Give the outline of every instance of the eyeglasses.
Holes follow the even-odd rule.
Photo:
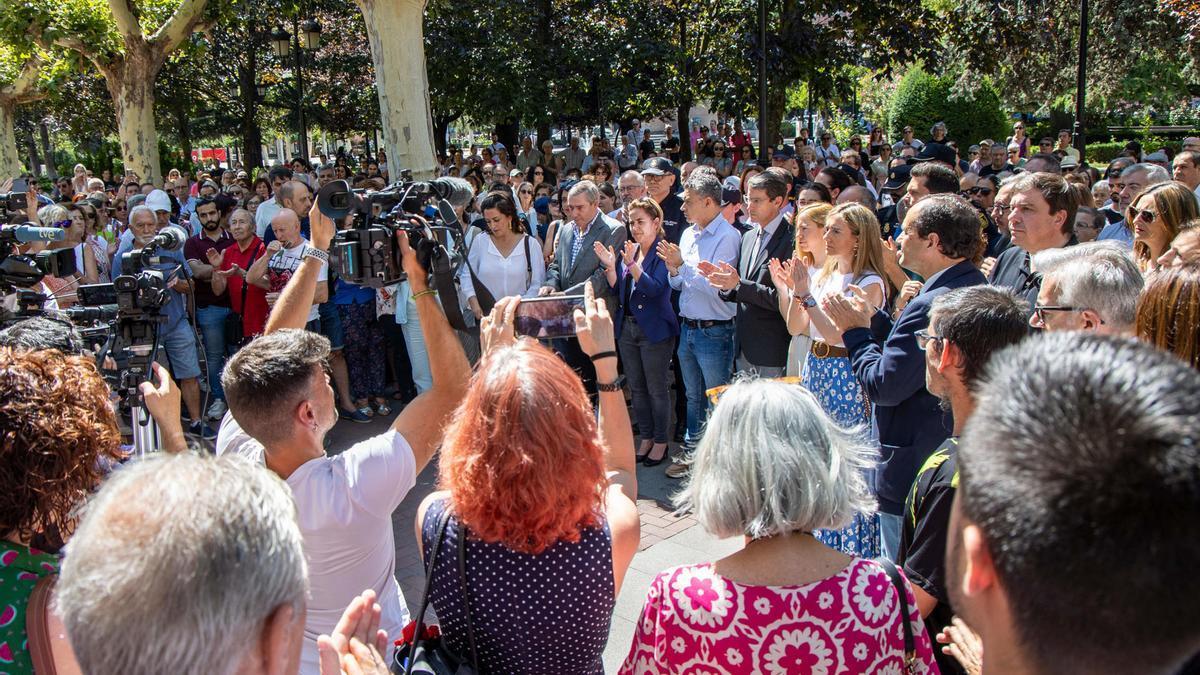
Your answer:
[[[918,347],[923,351],[927,350],[930,342],[935,343],[937,349],[940,349],[942,344],[945,340],[945,337],[933,335],[929,334],[927,330],[919,330],[914,333],[917,340]]]
[[[521,189],[523,190],[519,190],[519,194],[527,194],[531,195],[533,191],[525,189]]]
[[[539,176],[544,175],[544,172],[541,170],[535,170],[534,173],[534,175],[538,175]]]
[[[1024,129],[1023,125],[1014,125],[1014,130],[1020,130]]]
[[[1083,311],[1085,308],[1071,306],[1051,305],[1047,305],[1035,304],[1033,317],[1037,322],[1032,324],[1036,327],[1045,326],[1045,312],[1072,312]]]
[[[968,189],[967,193],[971,195],[988,196],[994,191],[990,188],[977,186]]]
[[[1142,210],[1131,208],[1130,212],[1133,216],[1133,220],[1139,220],[1148,224],[1154,222],[1158,215],[1155,212],[1147,210]]]
[[[1005,213],[1011,210],[1013,208],[1008,204],[1001,203],[996,201],[993,205],[993,210],[999,211],[1001,213]]]

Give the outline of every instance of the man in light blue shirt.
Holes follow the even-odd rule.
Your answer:
[[[683,213],[692,225],[684,230],[678,246],[665,241],[659,244],[658,254],[668,265],[670,286],[680,292],[679,302],[681,329],[678,353],[687,400],[687,413],[685,447],[694,449],[708,413],[707,389],[728,383],[732,375],[734,355],[734,320],[737,305],[719,299],[718,292],[699,271],[703,263],[737,265],[741,238],[738,232],[722,215],[722,186],[714,172],[696,170],[684,185]],[[668,477],[679,478],[686,475],[686,465],[677,461],[667,471]]]

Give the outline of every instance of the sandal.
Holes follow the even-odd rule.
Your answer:
[[[391,407],[386,404],[383,399],[377,399],[374,404],[374,408],[377,414],[381,416],[387,416],[391,414]]]

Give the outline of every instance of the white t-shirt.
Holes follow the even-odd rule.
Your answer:
[[[277,293],[282,291],[301,264],[304,251],[309,247],[308,241],[302,238],[300,243],[290,248],[284,248],[275,253],[269,260],[266,278],[269,285],[267,293]],[[328,277],[328,263],[322,262],[320,271],[318,275],[318,283],[325,283]],[[308,321],[313,321],[319,318],[318,306],[314,304],[310,310]]]
[[[854,274],[841,274],[836,271],[828,276],[818,285],[817,278],[820,272],[820,268],[812,268],[810,279],[811,294],[819,302],[829,295],[843,294],[852,283],[865,290],[874,285],[879,286],[881,290],[886,291],[883,280],[876,273],[868,272],[861,273],[856,282]],[[840,334],[828,338],[822,334],[816,323],[810,322],[810,334],[813,339],[823,341],[832,346],[844,346],[842,338]]]
[[[382,608],[381,626],[391,638],[399,637],[410,616],[395,577],[395,545],[391,515],[415,484],[415,459],[410,445],[398,432],[392,430],[363,441],[336,456],[323,456],[304,463],[286,479],[294,497],[308,568],[310,589],[301,659],[300,675],[319,675],[319,666],[316,640],[319,635],[331,633],[349,602],[368,587],[375,590]],[[217,441],[217,454],[235,453],[262,463],[264,458],[262,445],[247,435],[227,412],[221,423]]]
[[[270,225],[272,218],[282,210],[282,206],[277,203],[275,198],[271,197],[259,205],[255,212],[256,230],[257,235],[261,238],[265,237],[266,232]]]

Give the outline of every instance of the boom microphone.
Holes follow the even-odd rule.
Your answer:
[[[22,243],[44,241],[62,241],[66,235],[66,230],[59,228],[38,227],[28,223],[19,225],[0,225],[0,242],[7,241],[16,241]]]

